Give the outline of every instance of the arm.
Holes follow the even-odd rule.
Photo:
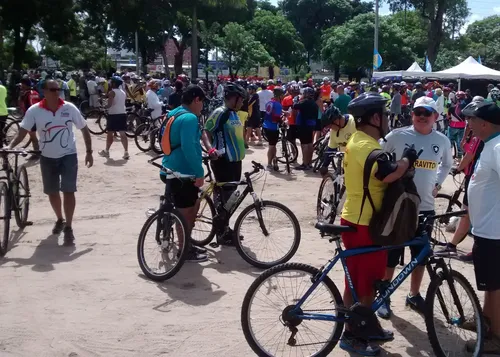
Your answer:
[[[436,182],[439,186],[442,185],[450,171],[452,167],[453,163],[453,159],[452,155],[451,150],[447,150],[445,149],[442,157],[441,162],[438,168]],[[451,147],[451,144],[448,138],[446,138],[446,145],[443,147],[447,148]]]
[[[383,178],[383,179],[380,180],[385,183],[391,183],[399,179],[405,175],[408,170],[409,166],[409,160],[405,158],[402,159],[392,164],[394,165],[390,168],[394,170],[394,171]],[[380,164],[379,167],[377,171],[376,176],[382,177],[385,173],[381,169]]]
[[[28,110],[25,115],[20,125],[19,131],[14,139],[8,146],[9,150],[17,146],[24,138],[29,131],[35,124],[35,119],[31,113],[33,112],[29,110]]]
[[[202,161],[201,149],[199,146],[199,140],[195,140],[198,138],[199,128],[198,122],[196,118],[191,118],[193,119],[183,121],[181,130],[180,134],[181,144],[181,149],[186,159],[185,163],[194,171],[197,179],[204,177],[204,171]]]
[[[466,167],[470,165],[474,158],[474,155],[469,153],[465,153],[465,154],[456,170],[456,172],[460,172],[464,171]]]

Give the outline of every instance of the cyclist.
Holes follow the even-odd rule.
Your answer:
[[[368,92],[360,95],[351,101],[348,107],[355,120],[357,131],[353,133],[347,144],[344,160],[346,195],[346,199],[341,218],[341,224],[355,227],[357,232],[342,233],[342,240],[346,249],[355,248],[374,245],[368,228],[373,212],[371,205],[367,205],[361,210],[363,195],[363,175],[365,162],[369,154],[376,149],[381,149],[378,140],[383,139],[388,131],[388,113],[386,109],[387,100],[377,93]],[[358,299],[363,306],[370,307],[374,299],[374,283],[378,280],[383,278],[387,261],[386,251],[371,253],[347,258],[347,266],[351,275],[352,282],[358,295]],[[369,189],[376,209],[380,209],[387,184],[400,178],[412,167],[418,156],[414,148],[405,148],[401,161],[391,161],[391,155],[387,154],[379,159],[375,165],[369,183]],[[377,355],[380,351],[379,347],[355,336],[350,330],[348,323],[340,344],[341,349],[365,355]],[[353,302],[352,296],[346,280],[343,297],[345,306],[351,306]],[[381,336],[374,336],[374,340],[389,340],[393,338],[392,332],[384,331]]]
[[[288,95],[284,97],[282,102],[283,110],[284,111],[289,113],[287,120],[288,124],[287,137],[288,140],[295,143],[297,136],[296,116],[297,112],[292,109],[294,103],[298,103],[299,99],[300,92],[300,88],[298,84],[292,83],[288,90]]]
[[[328,167],[332,161],[332,154],[339,150],[344,151],[348,141],[351,136],[356,130],[356,125],[353,117],[347,114],[343,115],[338,108],[332,105],[325,112],[322,117],[322,126],[327,129],[330,128],[330,135],[328,147],[323,154],[321,166],[319,170],[320,174],[324,176],[328,171]]]
[[[107,94],[108,101],[106,109],[108,113],[107,118],[107,123],[106,132],[107,130],[106,146],[105,150],[100,150],[99,155],[106,158],[109,158],[109,150],[114,140],[114,136],[118,131],[120,134],[120,139],[124,149],[123,159],[127,161],[130,157],[128,151],[128,139],[126,135],[127,125],[126,102],[126,93],[121,89],[120,89],[123,82],[121,78],[117,76],[113,76],[111,79],[111,89]]]
[[[205,130],[204,132],[208,139],[203,141],[207,151],[211,157],[215,159],[211,163],[212,169],[217,182],[240,181],[242,172],[242,161],[245,157],[244,136],[244,128],[237,114],[237,112],[242,106],[247,94],[244,88],[234,83],[228,82],[225,87],[224,92],[224,105],[214,110],[210,115],[205,124]],[[215,196],[216,206],[224,205],[236,189],[234,186],[224,186]],[[232,245],[233,239],[233,231],[228,227],[229,221],[224,222],[224,232],[217,235],[217,243],[224,245]]]
[[[151,114],[151,118],[155,119],[160,117],[162,114],[163,103],[160,101],[158,96],[156,93],[158,89],[159,84],[158,80],[152,79],[154,80],[149,81],[148,84],[149,89],[146,94],[147,103],[148,109],[152,110]]]
[[[249,143],[253,140],[253,131],[255,130],[258,140],[256,144],[258,146],[262,146],[262,138],[260,126],[261,126],[260,104],[259,97],[257,93],[257,86],[254,84],[250,84],[248,87],[249,98],[248,111],[248,118],[245,124],[246,124],[246,142]]]
[[[330,84],[330,81],[328,77],[324,77],[323,79],[323,83],[320,88],[321,92],[321,99],[326,103],[330,103],[331,101],[331,96],[332,88]]]
[[[451,155],[449,139],[443,134],[433,129],[435,123],[439,115],[435,101],[431,98],[425,96],[417,99],[414,106],[412,116],[413,126],[395,130],[386,137],[387,141],[384,145],[384,151],[394,152],[397,158],[402,157],[404,151],[410,144],[419,149],[422,148],[422,152],[415,164],[414,182],[421,200],[419,208],[420,215],[427,216],[436,215],[434,210],[435,204],[434,199],[450,171],[453,164],[453,159]],[[426,261],[423,261],[411,274],[410,292],[406,298],[406,306],[422,314],[425,312],[425,301],[420,292],[420,288],[425,271]],[[388,255],[387,267],[384,280],[388,282],[392,281],[395,269],[405,248],[389,250]],[[377,311],[379,317],[387,319],[391,317],[390,299]],[[416,258],[424,246],[410,246],[412,260]]]
[[[202,110],[205,93],[198,85],[190,85],[184,90],[181,100],[181,106],[169,112],[166,119],[175,116],[169,132],[172,152],[168,155],[164,155],[162,165],[181,176],[195,176],[196,180],[186,179],[180,180],[174,177],[167,176],[164,172],[160,172],[160,178],[165,183],[171,178],[171,190],[174,203],[186,220],[188,232],[186,234],[189,238],[194,224],[199,206],[198,197],[199,188],[204,185],[204,171],[202,163],[202,155],[200,142],[201,134],[198,118]],[[186,257],[186,261],[201,262],[208,260],[205,249],[191,246]]]
[[[181,99],[183,91],[183,82],[179,80],[176,80],[175,84],[174,82],[175,91],[169,95],[168,104],[169,109],[174,109],[181,105]]]
[[[295,168],[298,170],[309,170],[312,168],[311,164],[312,160],[313,148],[312,141],[313,143],[313,134],[318,116],[319,109],[314,99],[315,95],[315,90],[310,87],[305,87],[303,93],[303,98],[299,103],[294,104],[292,108],[298,112],[296,119],[297,124],[298,136],[301,142],[302,156],[303,163],[299,166]]]
[[[7,88],[0,83],[0,145],[3,146],[4,144],[4,129],[8,115],[7,102]]]
[[[268,161],[267,169],[278,171],[279,169],[276,157],[276,145],[279,139],[279,126],[281,122],[281,118],[283,111],[281,102],[284,96],[284,90],[280,87],[276,86],[273,91],[274,97],[266,105],[266,113],[264,117],[263,128],[269,143],[267,155]]]

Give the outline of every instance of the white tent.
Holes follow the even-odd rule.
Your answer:
[[[444,78],[449,79],[483,79],[500,80],[500,71],[494,70],[483,65],[478,62],[471,56],[458,65],[448,69],[442,71],[430,73],[430,77]]]
[[[398,71],[392,71],[374,72],[372,77],[375,79],[379,78],[390,77],[425,77],[424,72],[417,62],[414,62],[406,71],[402,70]]]
[[[424,72],[422,68],[421,68],[417,62],[415,62],[405,71],[410,72]]]

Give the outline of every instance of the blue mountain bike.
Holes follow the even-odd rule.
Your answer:
[[[426,267],[431,279],[426,296],[427,311],[424,316],[429,340],[435,355],[439,357],[450,356],[481,356],[485,331],[481,306],[473,287],[462,274],[456,271],[442,258],[434,257],[429,237],[425,230],[434,220],[462,215],[467,211],[460,211],[424,218],[419,226],[420,236],[402,245],[394,246],[374,246],[344,250],[341,245],[340,238],[342,232],[352,232],[356,229],[352,227],[321,223],[316,225],[322,236],[330,236],[329,241],[336,243],[336,255],[320,269],[305,264],[295,263],[287,263],[279,265],[265,271],[255,280],[246,293],[242,306],[241,321],[244,334],[249,345],[258,356],[326,356],[333,350],[342,334],[344,323],[349,323],[351,330],[355,335],[368,340],[368,336],[373,336],[373,326],[378,324],[374,314],[421,262],[428,258]],[[360,306],[346,263],[346,258],[378,251],[395,249],[414,245],[424,246],[421,253],[407,264],[390,284],[376,283],[377,294],[371,308]],[[344,306],[339,289],[327,275],[340,260],[355,303],[349,308]]]

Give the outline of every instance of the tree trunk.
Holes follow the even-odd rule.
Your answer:
[[[340,64],[335,64],[334,67],[334,79],[337,83],[340,77]]]
[[[438,51],[442,41],[443,37],[443,19],[445,11],[446,0],[438,0],[438,4],[437,9],[435,13],[430,14],[430,25],[428,33],[429,38],[427,46],[427,54],[429,61],[433,65],[437,57]]]
[[[142,67],[141,69],[144,74],[147,74],[148,72],[147,68],[148,62],[147,52],[146,48],[144,48],[140,50],[142,62]]]
[[[271,66],[268,66],[269,79],[274,79],[274,66],[270,65]]]
[[[179,41],[175,38],[173,38],[174,43],[177,49],[177,51],[174,55],[174,71],[176,76],[177,76],[183,73],[183,67],[182,69],[184,51],[185,49],[185,42],[183,38],[179,44]]]
[[[21,38],[21,29],[22,28],[18,27],[14,29],[14,37],[13,60],[13,69],[20,70],[22,69],[22,62],[24,58],[25,51],[31,28],[25,28],[23,32],[23,36]]]
[[[169,67],[168,58],[166,54],[166,50],[165,52],[164,48],[161,52],[162,57],[164,66],[165,68],[164,72],[165,72],[167,78],[171,77],[170,76],[170,72]]]
[[[4,55],[3,57],[4,51],[3,49],[4,45],[4,39],[3,24],[3,20],[1,16],[0,17],[0,82],[1,80],[4,84],[5,82],[3,65]]]
[[[192,24],[192,28],[191,51],[191,80],[194,81],[197,79],[198,75],[198,40],[197,7],[195,1],[193,5]]]

